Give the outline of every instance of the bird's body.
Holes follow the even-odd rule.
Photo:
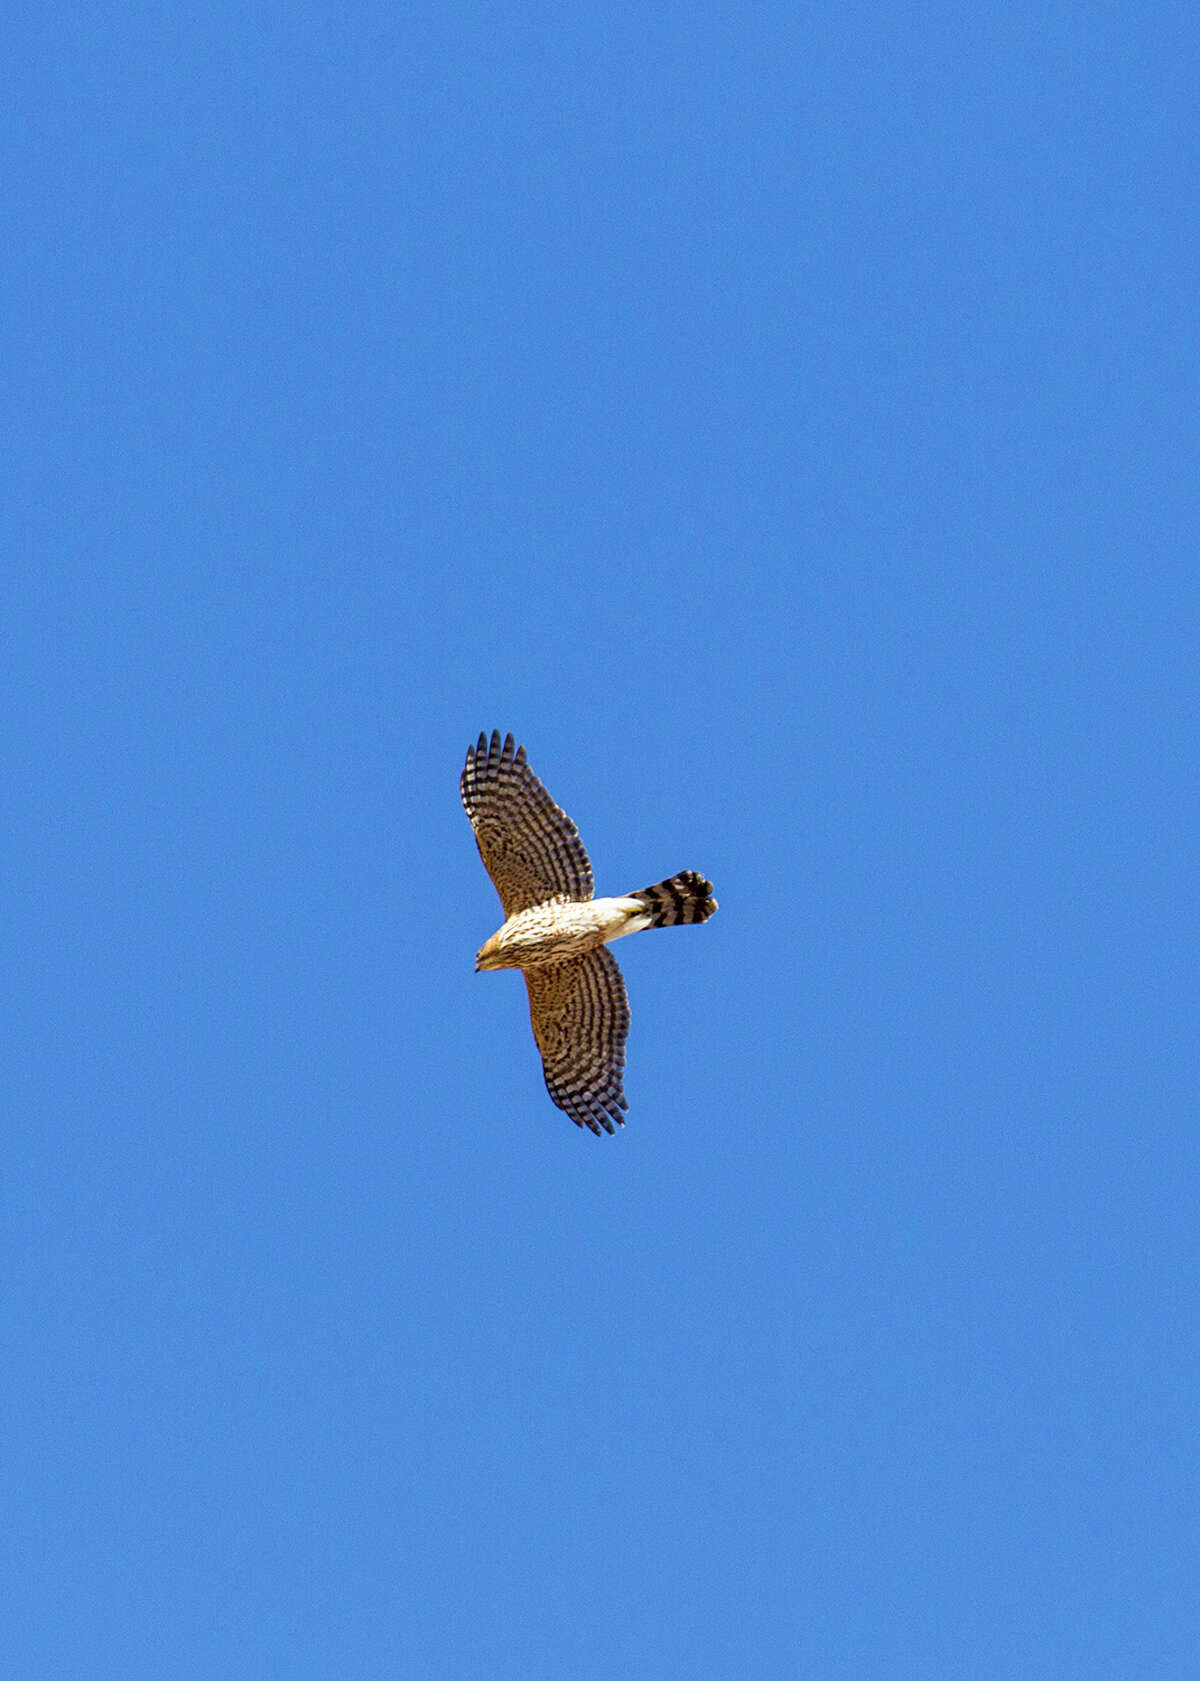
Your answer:
[[[651,918],[640,901],[630,896],[621,898],[603,898],[580,902],[563,899],[551,900],[514,913],[485,944],[477,955],[477,970],[538,967],[576,957],[623,936],[651,926]]]
[[[591,867],[574,824],[554,802],[526,764],[524,747],[514,751],[513,737],[494,732],[469,749],[461,780],[462,801],[473,826],[482,860],[500,896],[507,920],[477,953],[476,970],[521,968],[528,988],[531,1020],[551,1098],[580,1126],[612,1132],[627,1109],[622,1080],[629,1013],[621,972],[606,946],[614,940],[646,928],[704,921],[718,909],[711,883],[694,872],[683,872],[631,895],[594,899]]]

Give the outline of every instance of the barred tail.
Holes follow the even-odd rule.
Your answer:
[[[629,896],[643,903],[650,916],[649,926],[658,927],[705,922],[718,909],[711,882],[696,872],[685,871]]]

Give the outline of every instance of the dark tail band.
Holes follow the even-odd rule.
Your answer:
[[[711,882],[696,872],[685,871],[629,896],[640,901],[651,915],[651,926],[658,927],[705,922],[718,908]]]

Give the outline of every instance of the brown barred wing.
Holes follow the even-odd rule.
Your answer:
[[[627,1106],[622,1087],[629,1019],[627,996],[619,968],[608,947],[598,947],[567,963],[525,970],[533,1032],[542,1056],[546,1086],[553,1101],[579,1126],[586,1126],[597,1135],[623,1125]]]
[[[557,805],[528,766],[524,747],[514,750],[514,737],[493,732],[489,741],[484,733],[468,751],[460,783],[463,804],[474,830],[482,861],[498,892],[506,916],[556,897],[585,902],[593,897],[593,879],[589,860],[574,823]]]

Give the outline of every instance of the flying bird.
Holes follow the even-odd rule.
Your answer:
[[[520,968],[527,984],[533,1034],[540,1050],[549,1097],[579,1126],[612,1134],[628,1110],[622,1082],[630,1013],[622,976],[607,943],[643,929],[706,921],[718,908],[710,880],[687,870],[645,889],[620,897],[594,899],[592,869],[575,825],[557,805],[528,766],[524,745],[514,750],[514,737],[494,731],[468,750],[460,782],[462,800],[474,831],[482,861],[499,895],[507,921],[477,952],[476,971]]]

